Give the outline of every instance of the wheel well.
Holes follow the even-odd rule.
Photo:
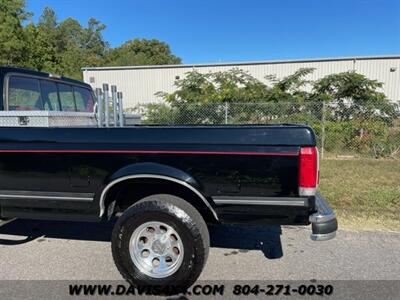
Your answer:
[[[107,217],[110,218],[117,213],[122,212],[127,208],[145,197],[156,194],[170,194],[181,198],[193,205],[200,213],[206,222],[213,222],[217,221],[213,211],[207,205],[202,198],[189,188],[176,182],[164,179],[154,178],[144,178],[127,179],[117,183],[110,188],[107,193],[104,200],[104,205]]]

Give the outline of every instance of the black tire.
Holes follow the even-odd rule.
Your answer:
[[[113,230],[112,237],[112,252],[114,261],[119,271],[125,280],[134,286],[141,286],[162,288],[163,293],[169,294],[178,292],[175,288],[184,289],[189,287],[197,280],[205,265],[208,256],[209,248],[209,234],[206,223],[200,214],[191,204],[180,198],[172,195],[164,194],[158,194],[146,197],[128,208],[117,221]],[[157,278],[151,277],[141,272],[134,264],[129,251],[129,244],[131,236],[136,228],[145,223],[155,221],[162,222],[172,227],[178,234],[182,240],[184,252],[183,260],[179,268],[174,273],[167,277],[161,278]]]

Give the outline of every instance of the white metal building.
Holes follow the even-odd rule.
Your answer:
[[[93,88],[99,88],[105,83],[117,86],[119,91],[123,91],[125,108],[133,107],[137,105],[160,101],[154,94],[160,91],[167,92],[174,91],[174,81],[179,78],[183,78],[186,72],[194,70],[204,73],[229,70],[236,67],[246,71],[263,82],[266,75],[275,75],[279,78],[292,74],[300,68],[312,67],[316,70],[307,77],[311,80],[316,80],[328,74],[337,73],[352,70],[365,75],[371,79],[375,79],[383,83],[383,90],[389,99],[400,102],[400,55],[395,56],[353,57],[295,60],[265,61],[231,63],[197,64],[166,65],[111,67],[83,68],[84,82],[91,84]]]

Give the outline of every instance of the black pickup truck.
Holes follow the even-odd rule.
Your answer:
[[[312,225],[311,239],[328,240],[335,236],[337,225],[335,214],[317,191],[319,171],[315,134],[310,127],[295,125],[247,126],[137,126],[129,128],[82,128],[0,127],[0,218],[21,218],[59,220],[104,221],[117,217],[112,236],[112,253],[117,267],[124,278],[134,285],[180,286],[187,287],[194,283],[204,267],[209,251],[209,235],[207,225],[213,223],[236,224],[271,224]],[[89,85],[44,73],[20,69],[0,68],[2,110],[25,109],[78,109],[77,103],[69,102],[67,106],[62,104],[61,92],[79,90],[90,101],[92,93]],[[80,106],[84,110],[94,103],[87,103]]]

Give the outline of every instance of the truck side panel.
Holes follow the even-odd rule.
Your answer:
[[[287,139],[285,146],[283,136],[290,136],[290,125],[286,132],[276,127],[260,127],[240,129],[228,128],[224,130],[212,128],[203,128],[199,130],[192,127],[160,130],[160,128],[120,129],[36,128],[0,128],[0,202],[3,217],[38,217],[42,218],[95,220],[99,218],[100,194],[111,177],[126,166],[141,163],[153,163],[172,167],[190,175],[201,185],[197,187],[215,209],[221,221],[232,223],[242,222],[269,223],[298,224],[308,223],[307,218],[314,204],[307,199],[298,199],[298,154],[300,145],[315,143],[312,139],[303,138],[309,134],[309,129],[293,127],[297,137],[294,141]]]

